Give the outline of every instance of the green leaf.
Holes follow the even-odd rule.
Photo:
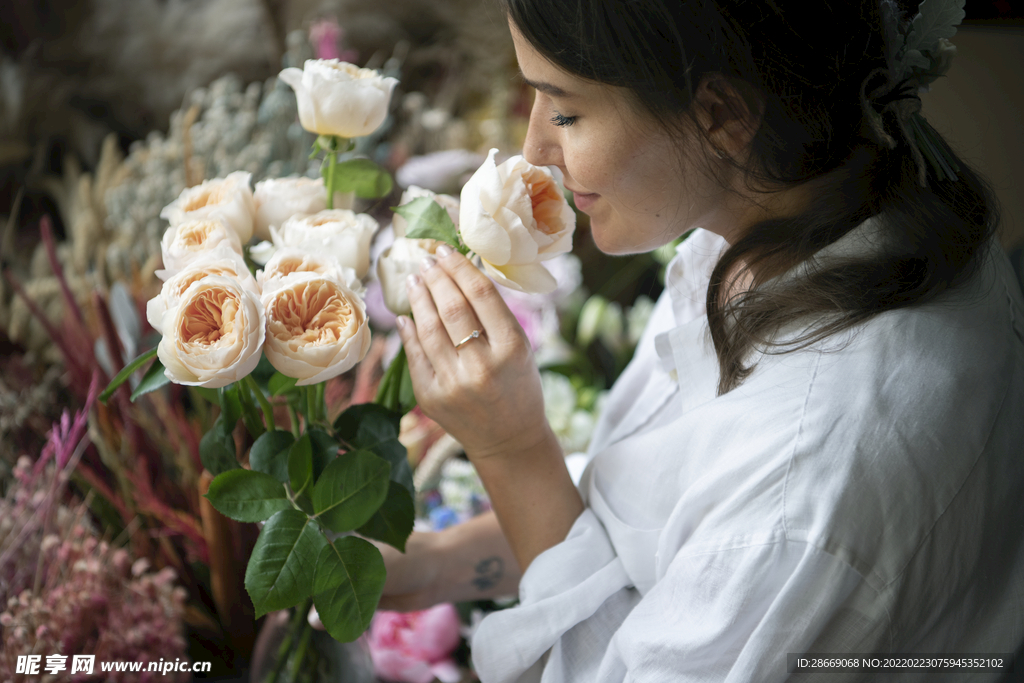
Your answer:
[[[317,518],[326,528],[339,533],[353,530],[367,522],[385,500],[388,489],[390,466],[387,462],[368,451],[356,450],[335,459],[325,470],[315,485],[312,498]]]
[[[230,431],[225,430],[223,419],[223,415],[217,419],[212,427],[202,438],[199,446],[201,462],[206,469],[216,476],[222,473],[239,467],[235,452],[235,443]]]
[[[99,401],[106,402],[121,385],[137,370],[149,360],[156,357],[158,349],[154,348],[140,355],[121,370],[99,396]]]
[[[295,496],[307,492],[312,485],[313,470],[310,438],[308,434],[303,434],[301,438],[296,441],[291,448],[288,455],[288,470],[290,485]]]
[[[918,13],[914,18],[907,39],[907,50],[930,51],[936,47],[940,38],[950,39],[956,34],[957,28],[965,16],[964,6],[966,0],[922,0],[918,7]]]
[[[374,514],[367,523],[358,528],[358,532],[364,536],[385,542],[405,553],[406,540],[412,532],[415,518],[415,510],[412,496],[407,489],[394,481],[390,481],[387,497],[384,503]]]
[[[414,495],[412,472],[408,461],[407,450],[398,439],[400,428],[401,415],[378,404],[367,403],[352,406],[347,409],[335,420],[334,428],[340,437],[357,448],[371,451],[387,461],[391,467],[390,478],[403,486],[409,491],[410,495]]]
[[[268,387],[269,393],[273,396],[279,396],[288,393],[294,389],[298,379],[288,377],[277,371],[268,381]]]
[[[349,160],[336,164],[334,171],[333,187],[327,191],[340,192],[347,192],[354,191],[358,197],[366,199],[374,199],[386,196],[392,191],[393,183],[391,176],[388,172],[369,159],[358,158]],[[325,163],[322,167],[321,172],[326,184],[331,182],[328,177],[330,163]]]
[[[252,469],[272,476],[279,482],[284,483],[289,481],[288,470],[288,453],[295,440],[290,432],[282,430],[267,431],[256,440],[250,450],[249,461]]]
[[[339,443],[324,431],[314,428],[306,431],[310,438],[312,454],[313,474],[315,480],[319,478],[330,463],[334,461],[338,456],[338,452],[340,447]]]
[[[164,367],[158,358],[155,358],[152,364],[145,374],[140,382],[131,395],[130,399],[133,403],[138,397],[153,391],[169,383],[170,379],[166,375],[164,371]]]
[[[421,197],[401,206],[393,207],[393,211],[406,219],[408,223],[406,237],[412,239],[435,239],[446,243],[462,251],[457,230],[447,211],[431,198],[427,197]]]
[[[291,508],[276,513],[266,522],[255,545],[246,571],[244,583],[256,609],[256,619],[268,612],[294,606],[312,595],[317,560],[322,549],[329,545],[315,522],[302,512]]]
[[[292,508],[283,485],[268,474],[242,469],[235,469],[216,476],[211,482],[206,496],[217,510],[229,518],[243,522],[259,522],[267,520],[277,512]]]
[[[317,561],[313,586],[314,594],[313,599],[319,616],[329,634],[339,642],[350,642],[359,637],[369,626],[383,590],[386,577],[385,566],[380,551],[370,543],[356,537],[346,537],[324,546]]]

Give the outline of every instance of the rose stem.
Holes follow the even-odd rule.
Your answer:
[[[276,428],[273,410],[271,405],[261,390],[255,382],[251,375],[245,376],[245,384],[254,395],[259,403],[263,413],[267,429],[273,432]]]
[[[303,629],[292,659],[292,663],[290,681],[296,681],[301,669],[306,653],[312,633],[312,628],[307,619],[303,625]]]
[[[288,406],[288,410],[291,421],[292,433],[296,440],[300,438],[301,433],[301,429],[298,414],[295,407],[289,403]]]
[[[316,402],[317,394],[315,385],[306,386],[306,417],[307,429],[314,424],[318,422],[318,407]]]
[[[315,385],[316,393],[316,397],[315,402],[318,420],[325,423],[327,422],[327,409],[325,401],[325,382],[322,382]]]
[[[277,657],[270,674],[264,681],[264,683],[273,683],[285,665],[292,642],[304,624],[309,628],[308,619],[308,614],[313,601],[308,599],[296,607],[296,611],[293,615],[287,632],[277,651]]]
[[[328,167],[327,188],[327,200],[326,205],[327,209],[333,209],[334,182],[336,159],[337,138],[331,135],[331,143],[327,152]]]

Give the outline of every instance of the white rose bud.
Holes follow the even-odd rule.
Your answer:
[[[404,191],[398,206],[407,204],[418,198],[429,197],[445,209],[455,226],[459,226],[459,211],[460,203],[459,199],[448,195],[438,194],[430,190],[415,186],[410,186]],[[392,227],[395,237],[405,237],[408,227],[407,221],[402,215],[395,213],[392,220]]]
[[[294,273],[276,289],[263,294],[262,301],[266,315],[267,329],[265,352],[270,363],[282,374],[297,379],[297,387],[321,382],[346,372],[362,359],[369,349],[371,336],[363,300],[342,283],[331,278],[309,273]]]
[[[218,276],[232,278],[258,297],[260,292],[257,282],[248,269],[242,256],[232,251],[224,249],[205,253],[180,271],[168,278],[164,283],[159,294],[147,303],[147,319],[154,330],[163,334],[163,320],[166,313],[175,310],[191,284],[209,276]]]
[[[288,68],[279,73],[279,78],[294,89],[296,95],[301,126],[309,131],[322,135],[350,138],[368,135],[377,129],[384,120],[397,79],[381,76],[375,71],[333,59],[329,60],[306,60],[304,69]]]
[[[238,171],[230,174],[225,178],[204,181],[201,185],[185,189],[176,200],[161,210],[160,217],[169,221],[172,227],[184,221],[202,219],[217,219],[221,221],[235,232],[241,244],[247,243],[253,235],[253,227],[256,210],[252,191],[250,187],[251,173]]]
[[[211,254],[217,254],[226,258],[232,258],[227,254],[232,253],[241,257],[242,249],[236,233],[219,220],[214,219],[190,220],[171,227],[166,230],[161,241],[161,249],[164,269],[155,274],[165,280],[198,259]]]
[[[258,297],[235,279],[211,275],[189,284],[176,308],[164,316],[164,335],[158,346],[158,357],[165,368],[165,374],[170,380],[180,384],[217,388],[225,386],[248,376],[259,362],[266,332],[264,310]]]
[[[312,253],[286,247],[276,251],[274,255],[255,276],[262,293],[268,293],[278,288],[294,273],[311,273],[332,278],[344,284],[359,295],[362,290],[362,285],[354,269],[341,266],[333,255]]]
[[[494,159],[497,149],[491,149],[486,160],[464,187],[461,194],[459,231],[464,243],[481,258],[486,272],[500,284],[521,291],[535,293],[547,293],[556,289],[556,280],[540,262],[571,250],[576,217],[548,169],[527,163],[521,156],[515,156],[496,167]]]
[[[383,293],[385,304],[390,311],[397,315],[409,314],[411,310],[406,287],[406,280],[408,276],[419,272],[423,258],[435,254],[436,250],[443,242],[431,239],[409,239],[402,237],[396,237],[394,243],[380,255],[377,265],[377,273]]]
[[[354,269],[361,280],[368,272],[370,264],[370,243],[379,223],[366,214],[356,214],[350,210],[335,209],[322,211],[312,215],[298,215],[286,220],[279,230],[272,230],[273,241],[276,248],[291,247],[308,252],[334,256],[342,266]]]

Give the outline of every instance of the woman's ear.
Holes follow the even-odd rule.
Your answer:
[[[744,155],[760,124],[763,108],[762,100],[750,85],[743,81],[731,80],[718,72],[703,76],[695,94],[695,110],[699,127],[719,158],[739,159]]]

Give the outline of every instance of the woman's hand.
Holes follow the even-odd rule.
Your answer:
[[[584,506],[568,472],[560,446],[546,419],[538,372],[525,334],[489,279],[462,255],[447,247],[437,248],[437,260],[426,258],[420,276],[410,276],[409,299],[416,322],[399,317],[399,330],[406,352],[415,395],[424,412],[460,441],[485,486],[502,529],[522,571],[541,552],[563,540]],[[483,332],[476,339],[470,336],[476,331]]]
[[[410,276],[409,298],[416,323],[399,317],[399,330],[407,355],[415,394],[420,407],[462,444],[470,460],[475,460],[527,450],[549,439],[552,434],[545,417],[539,375],[525,333],[495,288],[494,284],[462,255],[443,245],[437,249],[438,260],[426,259],[420,276]],[[476,339],[469,337],[476,331],[482,333]],[[464,344],[456,348],[460,341],[469,338]]]

